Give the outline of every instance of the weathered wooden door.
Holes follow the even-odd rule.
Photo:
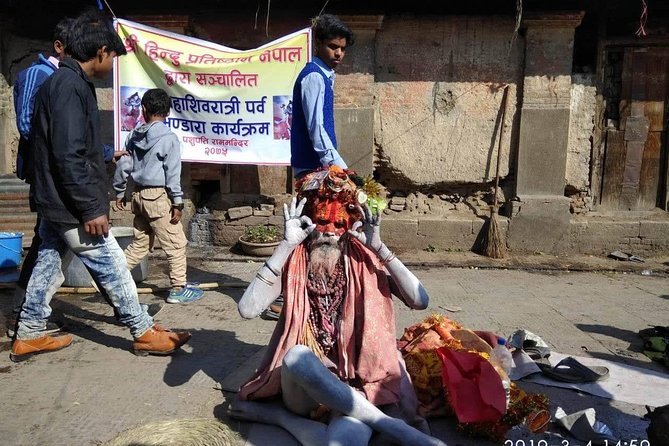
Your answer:
[[[624,52],[620,102],[620,119],[618,129],[608,128],[606,132],[606,146],[601,199],[601,208],[616,210],[648,210],[658,207],[667,210],[667,117],[667,106],[669,91],[669,48],[626,48]]]

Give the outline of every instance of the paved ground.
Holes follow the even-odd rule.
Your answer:
[[[232,380],[252,367],[259,351],[267,342],[276,323],[259,319],[245,321],[238,316],[235,305],[244,289],[230,288],[208,291],[203,300],[183,306],[166,305],[155,319],[166,327],[192,330],[194,336],[186,349],[171,357],[138,358],[128,352],[131,340],[128,331],[114,322],[111,309],[96,295],[58,295],[53,302],[55,316],[63,319],[76,338],[73,347],[15,365],[8,360],[8,338],[0,338],[0,391],[5,408],[0,414],[0,443],[11,445],[85,445],[105,443],[123,430],[152,421],[200,417],[225,419],[247,439],[247,445],[292,445],[291,437],[274,429],[227,420],[226,397],[218,383]],[[663,370],[640,354],[641,341],[635,333],[648,325],[669,325],[669,278],[663,273],[666,267],[661,259],[647,264],[664,274],[646,276],[638,273],[647,267],[637,268],[636,273],[592,272],[601,260],[573,259],[510,261],[502,265],[508,268],[554,266],[553,271],[528,271],[520,269],[475,269],[476,258],[468,255],[444,255],[430,259],[414,255],[412,262],[433,265],[412,267],[432,295],[429,310],[413,311],[397,306],[397,332],[437,310],[471,328],[490,330],[507,335],[522,327],[540,335],[557,352],[619,361],[653,370]],[[525,383],[522,387],[549,395],[553,411],[558,404],[571,412],[594,406],[599,418],[623,440],[646,439],[645,408],[564,390]],[[246,259],[193,251],[189,274],[191,279],[203,282],[250,281],[260,264]],[[455,433],[452,420],[442,419],[431,422],[434,433],[451,444],[482,445],[487,443],[462,437]],[[511,438],[560,444],[561,432],[552,426],[548,434],[531,436],[523,428],[511,431]],[[148,284],[166,285],[164,261],[153,257]],[[9,308],[11,290],[0,290],[0,308],[4,316]],[[565,272],[565,264],[591,266],[584,272]],[[142,302],[161,302],[165,295],[141,295]],[[439,263],[467,265],[463,268],[434,266]],[[619,264],[603,262],[610,269],[620,269]],[[495,266],[480,257],[481,266]],[[581,444],[573,439],[568,444]]]

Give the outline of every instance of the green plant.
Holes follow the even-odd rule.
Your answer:
[[[268,243],[277,242],[281,240],[281,235],[279,232],[277,227],[271,226],[258,225],[251,227],[247,227],[244,233],[241,238],[244,241],[255,243]]]
[[[436,247],[430,244],[425,248],[424,247],[423,251],[434,253],[436,251]]]

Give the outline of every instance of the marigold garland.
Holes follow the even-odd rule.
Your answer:
[[[420,404],[419,410],[423,416],[455,415],[448,403],[448,395],[441,378],[441,362],[435,351],[442,346],[457,351],[467,351],[475,353],[489,361],[489,355],[484,352],[463,348],[462,343],[449,334],[453,330],[458,330],[463,328],[460,324],[440,314],[433,314],[420,323],[407,328],[398,343],[398,347],[402,353]],[[510,391],[510,402],[506,413],[498,422],[458,424],[458,428],[469,435],[488,438],[497,441],[503,441],[509,429],[531,419],[534,424],[528,426],[534,433],[545,427],[550,418],[548,414],[549,402],[547,396],[540,394],[528,394],[512,383]]]

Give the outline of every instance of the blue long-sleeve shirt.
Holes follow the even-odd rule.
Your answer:
[[[17,173],[20,178],[26,178],[26,173],[24,167],[25,157],[30,155],[24,152],[28,150],[27,143],[30,136],[36,96],[39,89],[42,85],[58,68],[58,60],[52,56],[48,58],[39,53],[38,60],[29,67],[18,74],[13,89],[14,89],[13,96],[17,127],[21,137],[20,148],[17,158]],[[104,160],[108,162],[113,159],[114,151],[114,146],[103,144]]]
[[[320,159],[322,166],[336,165],[345,169],[348,167],[342,158],[325,130],[323,123],[323,107],[325,91],[325,86],[323,77],[316,73],[310,73],[301,80],[301,90],[302,94],[301,99],[308,131],[311,140],[315,151]],[[323,72],[330,81],[332,86],[334,85],[335,74],[334,70],[330,68],[319,57],[314,57],[313,61]],[[295,176],[310,169],[305,169],[293,168]]]
[[[14,104],[16,115],[17,128],[22,138],[26,140],[29,138],[36,94],[40,86],[55,72],[58,66],[41,54],[39,54],[38,59],[34,64],[19,73],[14,84]]]

